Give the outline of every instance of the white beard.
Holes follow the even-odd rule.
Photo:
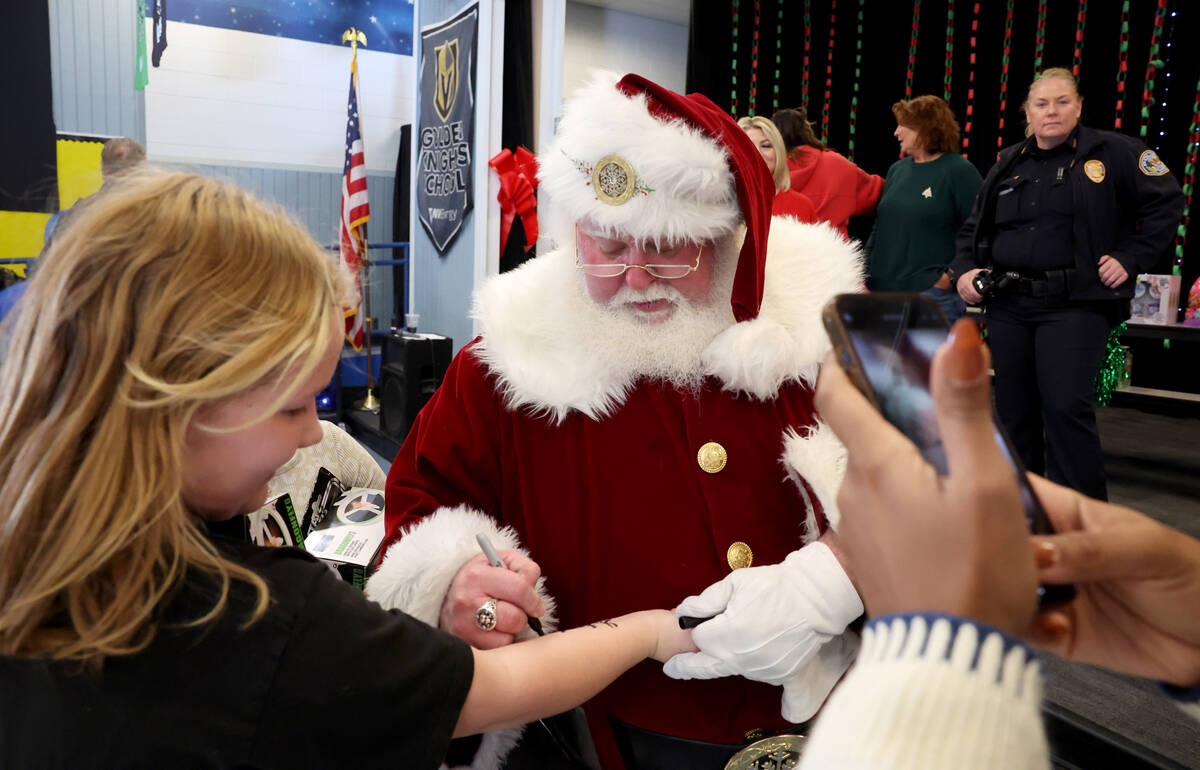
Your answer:
[[[669,281],[659,280],[642,292],[623,286],[605,306],[590,299],[582,279],[576,284],[583,295],[580,334],[589,354],[605,362],[606,367],[637,377],[666,382],[682,388],[698,390],[707,373],[702,362],[703,353],[716,336],[735,322],[729,301],[736,267],[737,251],[727,248],[732,239],[740,247],[740,238],[723,240],[718,249],[717,264],[709,297],[700,301],[688,301]],[[660,313],[642,313],[629,303],[653,301],[666,298],[673,303],[673,312],[660,322]]]

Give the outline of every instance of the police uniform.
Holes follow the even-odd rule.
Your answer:
[[[1156,153],[1131,136],[1079,126],[1063,144],[1048,150],[1038,148],[1034,137],[1003,151],[997,164],[988,172],[971,214],[960,232],[951,273],[954,278],[974,268],[989,268],[995,276],[1014,275],[1005,288],[985,300],[989,340],[993,356],[997,411],[1027,468],[1096,498],[1106,499],[1102,456],[1094,411],[1094,380],[1104,358],[1108,329],[1127,318],[1136,275],[1151,270],[1171,241],[1184,204],[1180,187]],[[1129,275],[1121,285],[1110,289],[1099,280],[1098,261],[1106,254],[1117,260]]]

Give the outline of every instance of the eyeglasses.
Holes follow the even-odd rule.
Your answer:
[[[641,265],[616,262],[604,263],[584,263],[579,252],[578,243],[578,232],[576,232],[576,244],[577,268],[583,270],[589,276],[605,278],[613,278],[621,276],[630,268],[636,268],[643,269],[652,276],[662,279],[673,280],[685,277],[698,269],[702,254],[703,246],[698,247],[695,261],[692,265],[682,264],[653,264]]]

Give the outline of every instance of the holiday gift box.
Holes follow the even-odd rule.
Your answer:
[[[1150,324],[1171,324],[1176,322],[1180,287],[1180,275],[1139,274],[1136,278],[1133,298],[1131,304],[1131,315],[1129,321],[1133,323]]]
[[[327,508],[315,516],[304,542],[305,550],[334,567],[344,579],[361,588],[377,557],[385,536],[384,517],[384,496],[381,490],[356,487],[346,491]]]
[[[248,524],[247,529],[250,539],[257,545],[271,547],[291,546],[303,548],[303,537],[300,522],[289,494],[283,493],[270,499],[258,510],[248,515]]]

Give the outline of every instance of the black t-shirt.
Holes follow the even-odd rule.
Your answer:
[[[473,676],[473,657],[467,644],[397,611],[386,612],[309,555],[295,549],[270,549],[215,539],[224,554],[260,574],[271,588],[271,605],[265,616],[246,629],[241,628],[255,594],[247,585],[234,581],[232,609],[203,628],[178,628],[178,621],[196,618],[212,605],[212,580],[193,576],[174,593],[163,616],[177,626],[161,630],[149,648],[136,655],[108,659],[100,675],[78,674],[76,666],[0,656],[0,768],[51,768],[435,768],[441,763]]]
[[[995,220],[996,229],[992,253],[998,269],[1020,269],[1040,271],[1074,267],[1074,204],[1070,175],[1074,149],[1074,142],[1065,142],[1052,149],[1042,150],[1034,145],[1014,167],[1010,175],[997,185]]]

